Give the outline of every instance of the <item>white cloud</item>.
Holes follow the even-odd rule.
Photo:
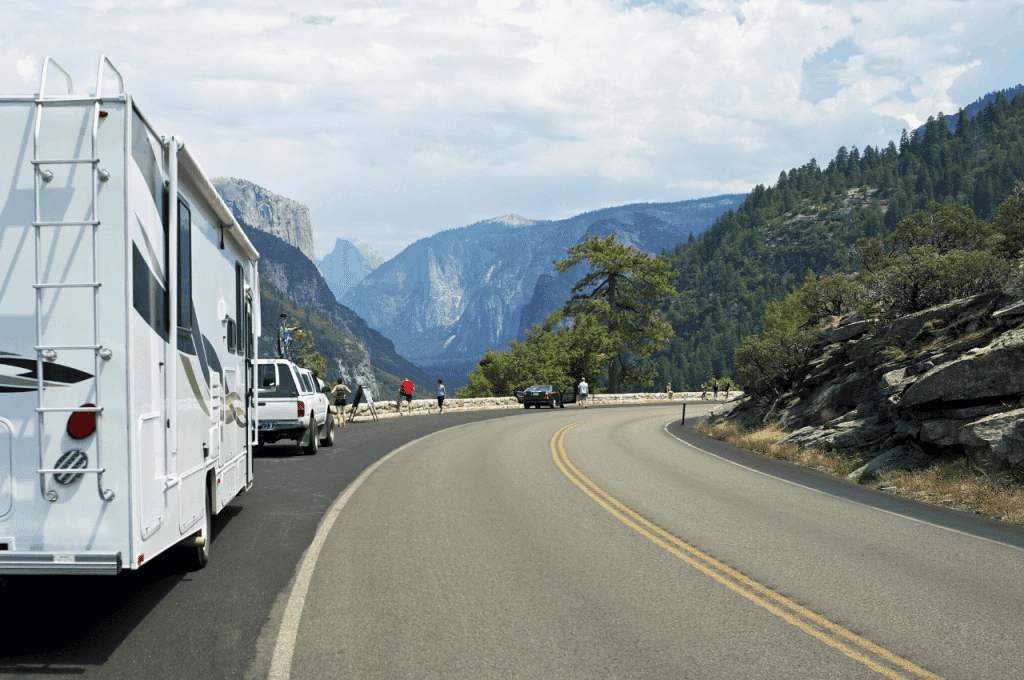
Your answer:
[[[334,237],[379,235],[386,257],[420,236],[509,211],[543,219],[633,200],[674,200],[745,190],[813,157],[825,160],[840,146],[882,144],[941,110],[949,114],[991,89],[1016,85],[1022,48],[1020,0],[939,0],[818,2],[811,0],[707,0],[655,3],[597,0],[318,1],[281,4],[278,0],[182,2],[52,0],[47,3],[6,3],[0,7],[0,90],[34,89],[43,57],[49,53],[74,76],[77,90],[92,89],[98,54],[107,53],[158,130],[184,136],[210,174],[241,176],[310,205],[321,244],[333,245]]]

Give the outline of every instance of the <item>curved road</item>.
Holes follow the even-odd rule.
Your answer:
[[[1024,551],[903,517],[770,477],[707,453],[676,438],[695,439],[665,425],[679,416],[676,407],[573,410],[467,425],[427,437],[389,459],[364,480],[338,512],[322,546],[302,607],[294,648],[278,653],[277,678],[479,678],[484,677],[615,678],[999,678],[1024,677],[1024,655],[1017,648],[1024,618],[1019,585],[1024,577]]]
[[[322,678],[661,678],[1024,678],[1022,583],[1024,534],[1021,528],[898,498],[732,448],[680,426],[678,405],[491,412],[397,419],[348,427],[339,444],[310,459],[287,447],[270,448],[257,462],[256,486],[216,518],[211,566],[199,572],[181,574],[172,558],[115,579],[8,579],[0,588],[9,627],[0,638],[0,676]],[[689,420],[707,411],[707,404],[689,404]]]

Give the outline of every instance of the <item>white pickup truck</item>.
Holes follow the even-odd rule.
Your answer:
[[[320,389],[320,383],[311,371],[299,367],[285,359],[259,359],[257,372],[258,388],[258,441],[260,446],[274,443],[282,439],[294,440],[309,455],[316,455],[319,445],[330,447],[334,442],[334,420],[329,413],[329,400]]]

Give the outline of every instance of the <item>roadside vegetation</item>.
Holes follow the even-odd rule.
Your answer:
[[[654,385],[656,371],[642,362],[654,351],[666,347],[672,335],[671,326],[660,318],[653,306],[657,300],[675,293],[669,282],[674,274],[664,259],[653,257],[630,245],[616,242],[616,233],[606,236],[588,237],[567,251],[568,258],[554,263],[556,271],[563,274],[578,264],[586,263],[590,270],[572,287],[571,296],[562,309],[551,314],[542,326],[535,324],[523,342],[512,341],[510,351],[488,352],[468,376],[468,385],[456,396],[471,397],[505,396],[534,384],[550,384],[563,391],[587,378],[594,392],[620,393],[622,387],[645,388]],[[602,373],[608,377],[603,384],[598,379]]]
[[[764,331],[762,318],[769,301],[782,298],[800,284],[809,268],[819,277],[858,272],[864,267],[858,241],[888,236],[917,211],[934,214],[931,205],[969,207],[977,219],[989,223],[1024,172],[1024,93],[1014,90],[1009,97],[999,93],[972,116],[962,109],[950,122],[940,112],[918,130],[904,131],[902,138],[882,147],[840,147],[833,158],[819,166],[815,160],[781,173],[774,186],[755,186],[739,209],[725,213],[709,230],[689,239],[663,255],[677,274],[671,283],[679,294],[662,300],[657,306],[675,332],[667,348],[655,351],[649,359],[662,381],[671,382],[678,391],[688,384],[692,389],[710,376],[737,375],[734,357],[744,338]],[[964,248],[963,265],[985,277],[995,273],[981,252]],[[931,263],[912,259],[913,252],[895,254],[908,256],[897,264],[925,268]],[[899,287],[901,281],[894,276],[884,283]],[[921,302],[930,293],[922,289]]]
[[[862,484],[882,491],[957,510],[975,513],[1014,524],[1024,524],[1024,485],[1007,475],[991,475],[972,468],[965,457],[938,461],[928,468],[913,471],[889,470]],[[794,443],[779,443],[788,433],[774,422],[756,430],[745,431],[733,422],[710,426],[701,420],[695,427],[696,431],[745,449],[757,452],[769,457],[816,469],[838,477],[845,477],[867,461],[854,456],[841,456],[818,449],[802,450]]]

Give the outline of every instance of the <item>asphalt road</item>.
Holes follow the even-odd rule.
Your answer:
[[[488,412],[396,419],[347,427],[340,442],[311,459],[281,447],[256,460],[256,486],[215,519],[212,563],[202,571],[182,574],[170,557],[114,579],[9,579],[0,589],[4,612],[17,612],[17,623],[0,638],[0,674],[83,675],[99,677],[449,678],[514,677],[573,678],[852,678],[885,677],[1024,678],[1022,583],[1024,532],[1015,527],[890,496],[737,450],[678,426],[678,405]],[[691,403],[691,419],[707,407]]]

